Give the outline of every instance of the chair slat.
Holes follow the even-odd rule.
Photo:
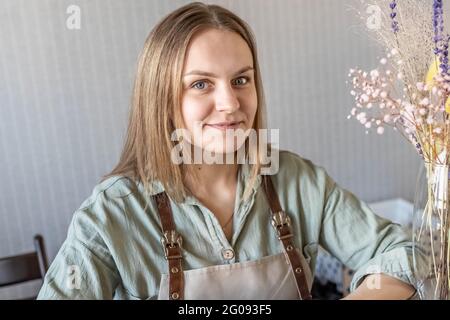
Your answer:
[[[11,285],[23,282],[42,278],[41,273],[39,266],[39,261],[36,252],[16,256],[8,257],[0,259],[0,287]]]

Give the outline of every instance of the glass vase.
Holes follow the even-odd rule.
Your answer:
[[[415,277],[417,282],[416,285],[420,298],[428,300],[449,300],[449,258],[450,254],[449,237],[449,165],[429,162],[425,162],[421,167],[418,176],[414,204],[412,231],[413,243],[413,256]]]

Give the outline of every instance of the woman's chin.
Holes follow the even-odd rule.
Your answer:
[[[237,148],[222,148],[218,147],[220,148],[203,148],[203,154],[208,153],[212,155],[222,155],[224,156],[228,154],[234,154],[237,150]]]
[[[205,158],[213,159],[222,160],[222,163],[228,163],[230,160],[232,165],[235,162],[234,157],[235,153],[240,149],[237,147],[227,147],[217,146],[217,147],[210,148],[212,147],[203,148],[203,156],[204,160],[206,160]]]

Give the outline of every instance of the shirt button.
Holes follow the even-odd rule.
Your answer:
[[[234,251],[231,249],[225,249],[227,250],[223,250],[222,254],[224,259],[229,260],[233,259],[234,257]]]

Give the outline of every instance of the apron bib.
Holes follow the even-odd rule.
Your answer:
[[[263,257],[260,260],[237,263],[226,265],[218,265],[192,270],[184,271],[184,299],[189,300],[292,300],[300,299],[295,282],[295,278],[291,270],[290,265],[285,253],[281,253],[276,255]],[[169,276],[163,273],[160,283],[160,287],[158,299],[163,300],[169,299]],[[307,279],[312,279],[310,268],[307,263],[303,260]],[[308,288],[311,289],[312,283],[308,282]]]

